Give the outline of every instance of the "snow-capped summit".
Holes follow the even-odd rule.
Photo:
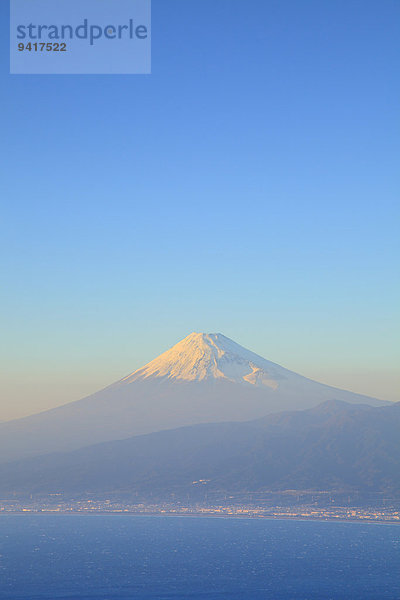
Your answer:
[[[70,450],[97,443],[194,424],[227,421],[244,421],[262,417],[272,412],[310,408],[327,401],[340,400],[347,402],[380,405],[380,401],[318,383],[286,369],[246,349],[220,333],[193,333],[141,368],[108,387],[81,400],[32,416],[0,424],[0,462],[56,451]]]
[[[197,333],[193,332],[171,348],[146,365],[124,378],[120,383],[128,384],[149,378],[164,378],[171,381],[176,380],[191,382],[219,379],[235,383],[268,387],[274,389],[278,387],[280,380],[294,374],[246,349],[220,333]]]

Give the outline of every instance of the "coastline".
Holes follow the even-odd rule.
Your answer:
[[[303,515],[254,515],[232,514],[223,514],[196,512],[187,513],[167,512],[156,511],[152,512],[118,511],[77,511],[35,510],[16,510],[14,511],[0,511],[0,518],[6,516],[24,516],[28,515],[43,516],[81,516],[85,517],[108,516],[119,517],[117,516],[137,517],[141,518],[145,517],[188,518],[245,520],[293,521],[307,522],[344,523],[358,523],[388,525],[400,525],[400,519],[392,518],[379,519],[365,518],[345,518],[341,517],[313,516],[308,517]]]

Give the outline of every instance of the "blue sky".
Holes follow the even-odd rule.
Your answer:
[[[1,176],[2,363],[6,374],[2,378],[0,419],[24,414],[81,397],[130,372],[192,331],[219,331],[275,362],[332,384],[397,400],[395,384],[398,360],[399,98],[399,5],[397,1],[230,0],[153,0],[153,63],[151,76],[9,76],[7,3],[1,2],[2,27],[0,60]]]

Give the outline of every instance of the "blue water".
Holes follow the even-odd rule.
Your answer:
[[[173,517],[137,517],[121,515],[102,516],[44,515],[0,516],[0,599],[21,600],[55,599],[72,600],[169,600],[173,599],[232,600],[370,600],[400,600],[400,527],[396,525],[374,524]]]

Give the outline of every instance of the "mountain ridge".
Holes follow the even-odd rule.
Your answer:
[[[206,334],[192,333],[155,359],[117,382],[83,399],[31,416],[0,424],[0,463],[56,451],[67,451],[99,443],[193,424],[232,421],[248,421],[278,411],[310,408],[326,400],[338,399],[348,402],[381,405],[385,402],[315,382],[261,357],[221,334]]]
[[[279,413],[248,422],[232,422],[195,425],[99,444],[67,453],[57,453],[0,466],[0,492],[5,493],[100,493],[128,492],[143,495],[157,494],[167,496],[172,493],[178,497],[193,493],[195,481],[204,480],[209,491],[226,492],[299,489],[375,492],[388,492],[400,495],[400,403],[382,407],[352,405],[340,402],[328,402],[316,408]]]
[[[193,332],[185,338],[144,366],[119,381],[115,385],[127,384],[150,377],[166,378],[170,380],[199,381],[210,379],[226,379],[233,382],[253,385],[262,384],[265,380],[265,385],[269,385],[275,389],[278,384],[267,375],[266,369],[272,371],[272,375],[280,379],[288,375],[293,376],[293,372],[250,351],[220,333],[201,333]],[[304,376],[294,374],[300,378]]]

